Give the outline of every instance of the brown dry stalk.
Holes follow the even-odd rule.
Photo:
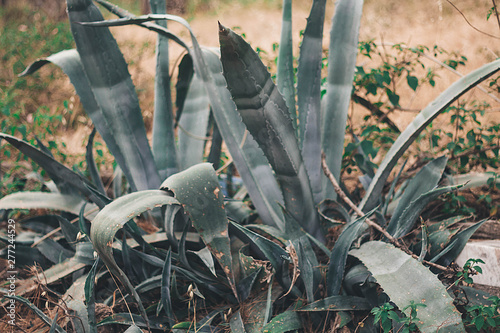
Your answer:
[[[351,209],[360,217],[366,216],[346,195],[342,190],[339,185],[337,181],[331,172],[326,162],[325,155],[323,151],[322,153],[321,162],[323,170],[325,174],[330,181],[333,186],[336,193],[344,202],[348,204]],[[419,257],[414,254],[391,235],[382,227],[380,225],[368,218],[366,218],[365,223],[372,227],[381,233],[395,246],[414,258],[419,260]],[[445,267],[434,263],[423,260],[423,263],[443,271],[450,271],[450,268]]]

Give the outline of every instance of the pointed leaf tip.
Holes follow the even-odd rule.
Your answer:
[[[222,35],[227,36],[229,33],[229,29],[224,26],[219,22],[221,21],[218,21],[219,30],[219,34],[224,34]]]

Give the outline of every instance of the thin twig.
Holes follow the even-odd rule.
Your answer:
[[[344,202],[348,204],[351,209],[360,217],[366,216],[346,195],[342,190],[339,185],[335,178],[331,172],[327,164],[324,152],[322,152],[321,162],[323,170],[325,174],[330,181],[333,186],[336,193]],[[368,218],[366,218],[365,221],[370,227],[372,227],[384,235],[392,244],[406,253],[412,256],[413,258],[418,259],[418,256],[414,254],[408,249],[404,246],[395,238],[391,235],[383,228],[380,225]],[[450,269],[441,265],[430,262],[424,260],[423,263],[443,271],[449,271]]]
[[[475,149],[468,151],[463,152],[459,154],[455,154],[454,156],[450,157],[450,160],[453,160],[468,156],[482,153],[493,150],[498,149],[500,149],[500,146],[496,145],[495,146],[491,146],[480,149],[479,150]]]
[[[498,13],[496,4],[495,0],[492,0],[493,4],[494,11],[496,16],[499,27],[500,29],[500,20],[499,13]]]
[[[177,122],[177,127],[181,129],[186,135],[194,139],[202,141],[211,141],[212,139],[212,137],[211,136],[207,137],[199,136],[190,132],[178,123]]]
[[[465,15],[449,0],[446,1],[457,10],[467,23],[472,28],[480,33],[496,39],[500,39],[500,37],[487,33],[477,28],[469,22]]]

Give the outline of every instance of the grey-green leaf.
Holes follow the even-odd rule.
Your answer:
[[[302,329],[302,322],[299,313],[295,311],[289,310],[275,316],[270,322],[265,325],[262,332],[267,333],[282,333]]]
[[[207,163],[203,163],[194,166],[184,171],[167,178],[161,187],[172,191],[181,204],[184,206],[190,217],[194,228],[198,231],[204,242],[219,262],[228,279],[228,281],[235,296],[237,297],[237,293],[233,273],[231,269],[232,265],[232,261],[228,231],[228,223],[224,207],[224,198],[219,186],[218,179],[211,164]]]
[[[245,327],[241,316],[240,310],[239,310],[231,317],[230,322],[230,326],[231,332],[238,333],[246,333]]]
[[[363,0],[338,0],[336,6],[330,36],[330,52],[328,60],[328,81],[326,98],[322,120],[323,128],[322,148],[325,154],[327,163],[335,179],[339,180],[344,144],[344,140],[348,110],[351,96],[356,57],[358,49],[358,37],[363,4]],[[325,176],[323,178],[323,199],[335,199],[337,196],[332,186]]]
[[[97,333],[97,326],[95,308],[96,299],[95,298],[95,287],[96,283],[95,279],[98,265],[99,265],[99,258],[94,263],[86,278],[84,287],[85,299],[87,307],[87,319],[90,329],[90,333]]]
[[[186,169],[196,164],[203,162],[204,152],[210,113],[209,98],[202,79],[195,73],[192,78],[183,107],[182,115],[178,124],[179,129],[178,132],[179,154],[180,165],[182,169]]]
[[[465,332],[460,313],[453,305],[453,300],[439,279],[424,266],[407,254],[391,245],[380,241],[370,241],[362,245],[359,249],[352,250],[348,253],[361,260],[394,303],[402,309],[412,302],[426,304],[426,307],[419,307],[418,314],[419,319],[416,323],[420,331],[424,333],[437,331],[442,332]]]
[[[438,254],[436,257],[440,257],[439,258],[438,262],[443,265],[449,265],[452,261],[456,259],[463,249],[470,238],[479,228],[486,220],[483,220],[454,235],[450,240],[449,245],[440,252],[445,254],[443,255]],[[435,261],[434,257],[431,261]]]
[[[330,296],[336,296],[340,291],[344,274],[347,256],[353,242],[358,237],[367,217],[368,219],[376,210],[372,210],[370,213],[352,222],[345,227],[335,243],[330,256],[330,261],[328,268],[326,280],[327,286],[327,294]]]
[[[408,206],[404,209],[393,230],[392,235],[396,238],[402,237],[411,231],[418,217],[424,208],[431,202],[436,199],[439,195],[450,192],[461,187],[459,186],[448,186],[434,189],[421,195],[416,199],[408,204]]]
[[[232,231],[234,233],[243,241],[250,242],[256,245],[262,253],[264,257],[260,259],[269,260],[269,261],[276,271],[280,269],[284,258],[288,257],[287,252],[281,247],[274,242],[236,223],[231,223]]]
[[[178,171],[178,160],[175,140],[173,107],[170,83],[170,70],[168,37],[158,34],[157,38],[156,53],[155,92],[152,149],[160,177],[163,180]],[[161,0],[150,0],[151,10],[153,14],[166,14],[166,2]],[[167,29],[167,22],[164,20],[157,20],[156,24]]]
[[[289,213],[310,233],[319,238],[322,234],[319,224],[319,219],[314,206],[314,202],[309,180],[295,133],[294,127],[284,99],[274,84],[266,67],[249,45],[243,38],[232,31],[220,25],[219,30],[219,38],[221,46],[221,59],[227,84],[239,112],[247,128],[261,148],[275,171],[277,180],[282,190],[285,206]]]
[[[79,215],[80,210],[83,206],[85,202],[81,198],[57,193],[39,192],[15,192],[0,199],[0,209],[49,209],[69,212],[75,215]],[[92,209],[94,212],[97,206],[91,205],[87,205],[85,208],[86,215],[91,213]]]
[[[16,148],[32,159],[35,162],[54,177],[54,181],[59,184],[66,184],[75,188],[95,203],[101,208],[104,206],[109,199],[103,195],[101,195],[96,191],[91,191],[92,184],[85,178],[69,169],[40,150],[28,143],[15,137],[0,132],[0,139],[4,139]]]
[[[321,126],[321,72],[323,30],[324,25],[326,0],[314,0],[312,6],[300,48],[300,56],[298,60],[297,77],[297,98],[299,125],[298,123],[299,141],[307,172],[309,177],[314,198],[315,204],[319,204],[322,199],[321,194],[322,189],[321,186],[322,173],[321,166]]]
[[[143,332],[139,327],[135,325],[131,325],[124,333],[143,333]]]
[[[140,190],[156,188],[160,185],[160,179],[147,138],[146,131],[135,88],[132,82],[125,60],[108,28],[83,26],[80,22],[103,21],[103,16],[91,0],[67,0],[68,15],[71,23],[71,29],[84,70],[89,82],[96,101],[100,108],[104,119],[104,124],[109,127],[124,157],[124,165],[120,165],[125,173],[133,190]]]
[[[295,104],[294,70],[292,27],[292,0],[284,0],[283,3],[282,26],[277,63],[277,73],[276,80],[278,89],[284,97],[293,122],[296,127],[296,117],[297,119]]]
[[[112,251],[112,245],[116,232],[120,229],[132,218],[146,211],[151,210],[159,206],[180,204],[177,200],[164,191],[158,190],[147,190],[145,191],[135,192],[121,197],[108,204],[93,220],[90,233],[90,237],[94,245],[95,250],[106,265],[112,274],[116,276],[125,287],[128,292],[132,294],[138,303],[143,318],[147,321],[147,316],[140,298],[127,277],[117,264],[114,259]]]
[[[161,19],[172,20],[181,24],[190,31],[193,44],[192,57],[198,74],[202,77],[209,95],[214,117],[216,121],[237,168],[245,183],[252,201],[257,208],[262,219],[268,224],[282,227],[283,217],[279,203],[283,201],[280,191],[268,162],[255,141],[245,134],[245,127],[236,111],[235,105],[230,97],[225,80],[222,74],[221,65],[217,55],[211,52],[203,53],[187,21],[179,17],[167,14],[165,15],[150,15],[133,18],[125,18],[111,21],[90,23],[85,24],[96,26],[117,26],[131,24],[140,24],[159,33],[165,34],[170,36],[169,32],[163,29],[153,28],[148,21]]]
[[[94,137],[96,133],[96,128],[94,127],[90,135],[86,148],[86,157],[87,169],[95,186],[97,191],[106,196],[106,192],[104,186],[100,177],[99,172],[93,154],[93,149]]]
[[[411,202],[415,201],[418,197],[425,193],[430,191],[436,187],[443,174],[448,159],[446,156],[442,156],[433,160],[423,167],[410,181],[399,201],[399,202],[395,210],[387,227],[387,232],[394,236],[394,232],[406,221],[400,219],[403,212],[407,209]]]

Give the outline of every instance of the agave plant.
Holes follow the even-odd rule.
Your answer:
[[[338,0],[332,22],[326,97],[321,98],[321,67],[323,27],[326,0],[314,0],[303,38],[295,79],[291,41],[291,1],[283,1],[283,23],[276,85],[256,53],[243,38],[219,23],[220,51],[200,47],[186,20],[165,13],[164,3],[151,0],[152,15],[137,17],[102,0],[98,1],[121,18],[106,22],[91,0],[68,0],[68,11],[77,50],[67,50],[35,62],[23,74],[31,73],[50,61],[61,67],[72,81],[86,111],[125,175],[130,193],[110,199],[103,189],[92,155],[92,138],[88,146],[87,163],[92,182],[55,161],[47,151],[3,133],[0,137],[28,155],[44,169],[57,186],[58,192],[16,193],[0,199],[0,209],[43,208],[66,212],[66,217],[55,217],[65,238],[28,241],[29,250],[56,263],[44,271],[48,285],[81,269],[86,273],[74,281],[63,297],[70,311],[82,320],[49,318],[23,296],[36,288],[35,278],[24,281],[14,299],[28,306],[56,331],[63,331],[71,320],[75,331],[96,332],[99,325],[124,324],[133,332],[138,326],[156,330],[192,331],[279,332],[307,329],[306,317],[314,328],[328,321],[329,311],[334,311],[344,326],[356,327],[354,312],[366,313],[389,299],[402,310],[414,301],[423,302],[428,306],[419,310],[418,328],[423,332],[464,331],[462,321],[445,286],[424,266],[445,270],[481,223],[460,232],[449,228],[459,219],[442,221],[424,230],[410,251],[397,240],[411,232],[426,205],[443,193],[456,190],[458,186],[437,187],[446,166],[447,157],[435,158],[407,183],[404,191],[391,190],[385,197],[382,190],[395,165],[420,132],[440,113],[471,88],[500,70],[500,60],[489,63],[456,82],[420,113],[394,143],[372,178],[356,214],[350,214],[333,184],[340,176],[348,106],[351,96],[363,1]],[[150,148],[135,91],[122,55],[107,26],[135,24],[158,32],[153,141]],[[203,161],[204,144],[179,132],[179,147],[175,142],[174,130],[177,123],[191,133],[206,134],[211,113],[231,156],[255,211],[240,200],[224,198],[215,169]],[[178,43],[188,52],[180,65],[177,98],[178,109],[174,118],[168,68],[168,39]],[[95,305],[114,303],[113,292],[98,287],[107,282],[118,281],[122,296],[118,304],[136,303],[138,311],[118,312],[97,322]],[[160,231],[145,235],[133,218],[149,211]],[[166,29],[166,19],[184,25],[190,32],[192,46]],[[342,232],[330,249],[325,244],[328,228],[342,225]],[[390,201],[397,202],[388,223],[385,219]],[[244,225],[256,215],[262,223]],[[66,256],[53,257],[65,247]],[[381,296],[377,293],[379,286],[385,291]],[[322,170],[322,151],[326,175]]]

